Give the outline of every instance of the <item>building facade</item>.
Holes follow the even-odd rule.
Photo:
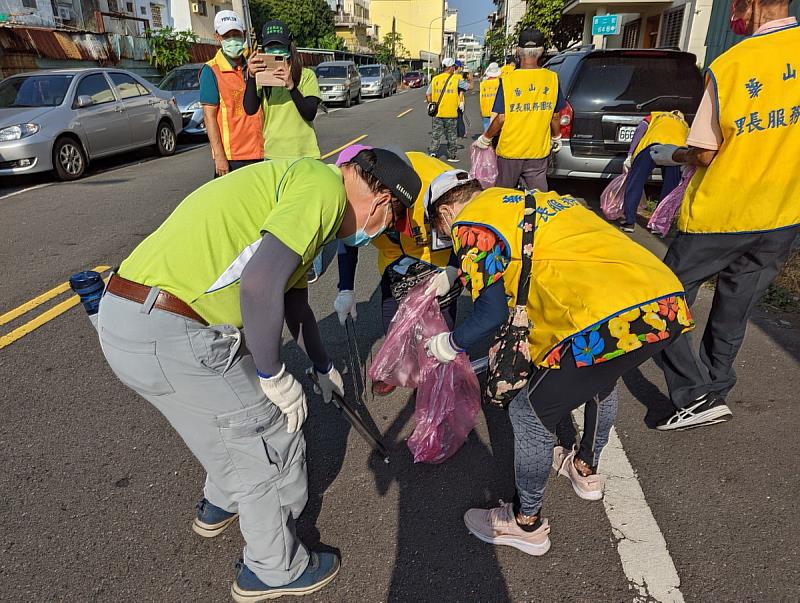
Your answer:
[[[492,27],[502,28],[506,35],[512,35],[517,25],[524,15],[527,9],[528,0],[492,0],[496,8],[489,18]]]
[[[466,69],[472,71],[476,71],[480,66],[482,59],[483,49],[483,45],[476,36],[469,34],[458,35],[456,57],[464,63]]]
[[[379,28],[373,27],[370,18],[370,0],[338,0],[333,10],[336,35],[343,40],[348,50],[358,53],[364,53],[369,52],[369,41],[376,38]]]
[[[392,31],[392,24],[394,19],[395,29],[402,37],[402,44],[408,50],[410,59],[421,59],[426,62],[430,60],[432,65],[437,66],[443,50],[444,42],[445,21],[448,17],[445,0],[370,0],[369,6],[371,22],[378,27],[382,36]]]

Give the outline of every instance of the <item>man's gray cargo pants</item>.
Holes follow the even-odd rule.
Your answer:
[[[241,330],[227,325],[204,326],[195,321],[107,293],[100,304],[98,330],[102,348],[109,365],[122,382],[154,405],[169,421],[207,472],[204,495],[212,504],[231,512],[239,512],[240,529],[245,540],[244,559],[247,566],[265,583],[272,586],[284,585],[296,579],[306,568],[310,555],[295,533],[295,520],[304,509],[308,494],[303,431],[287,434],[285,416],[265,396],[260,387],[253,359],[243,344]]]

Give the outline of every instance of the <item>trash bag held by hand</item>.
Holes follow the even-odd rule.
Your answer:
[[[662,237],[667,235],[677,212],[681,205],[689,182],[696,171],[696,166],[688,166],[684,171],[681,181],[678,186],[665,197],[658,205],[648,222],[647,226],[651,231],[658,232]]]
[[[472,145],[470,155],[471,167],[469,171],[470,177],[478,180],[484,189],[489,188],[494,186],[498,175],[497,159],[494,149],[490,147],[485,149],[481,149]]]
[[[622,217],[623,213],[625,186],[627,178],[627,171],[613,179],[601,194],[600,201],[601,209],[607,220],[616,220]]]

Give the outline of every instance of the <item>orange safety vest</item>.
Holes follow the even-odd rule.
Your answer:
[[[205,63],[214,73],[219,93],[219,109],[217,113],[217,122],[226,156],[228,160],[245,160],[262,159],[264,147],[263,132],[263,114],[261,108],[252,116],[246,114],[243,105],[245,82],[242,71],[233,67],[220,49],[213,59]]]

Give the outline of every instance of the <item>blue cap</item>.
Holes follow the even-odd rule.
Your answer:
[[[455,65],[457,67],[463,67],[464,65],[464,64],[461,60],[457,59],[456,58]]]

